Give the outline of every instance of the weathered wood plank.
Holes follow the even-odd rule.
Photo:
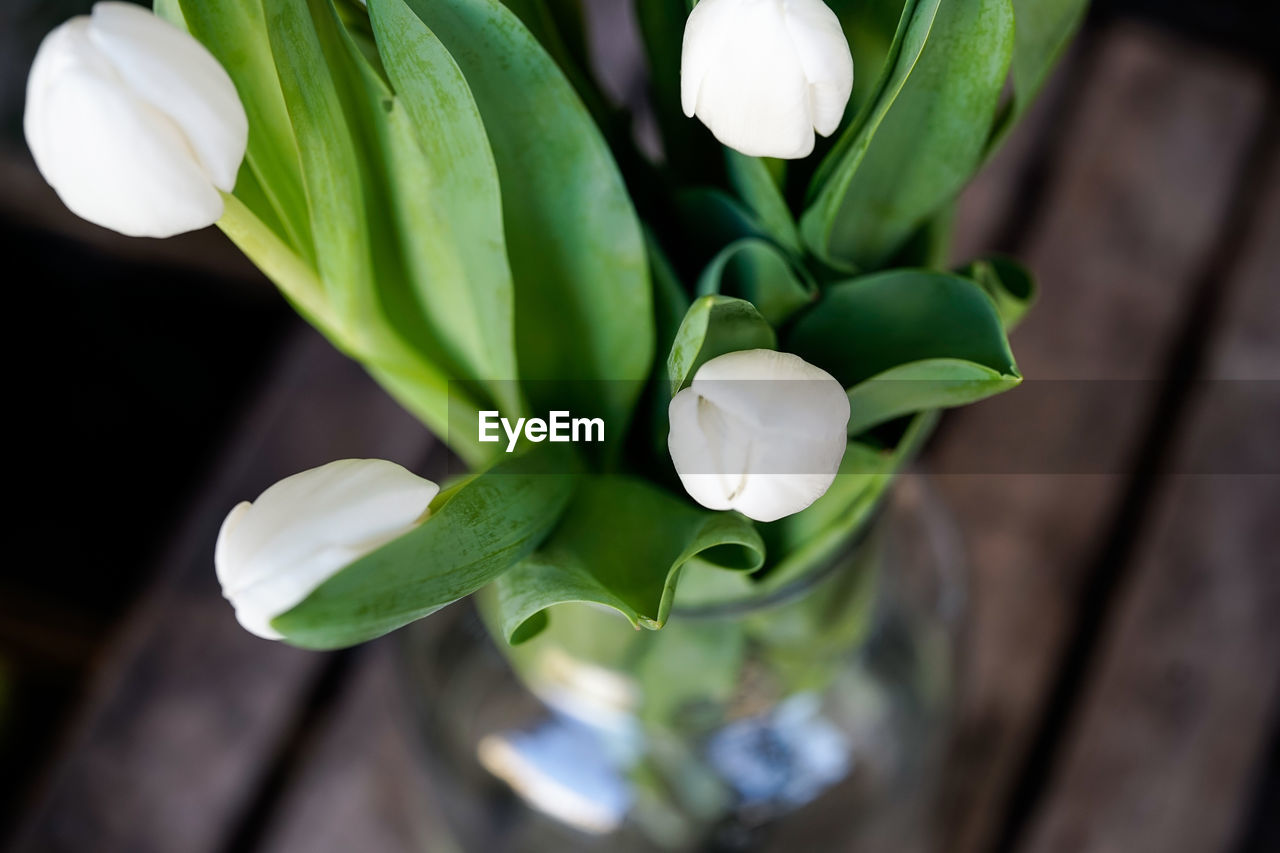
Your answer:
[[[409,710],[395,638],[389,638],[362,649],[354,676],[348,683],[334,713],[295,775],[295,780],[263,837],[263,853],[397,853],[413,850],[447,851],[451,848],[446,829],[422,761]]]
[[[951,851],[987,850],[1003,817],[1012,781],[1027,746],[1074,614],[1083,576],[1115,509],[1149,404],[1167,349],[1189,298],[1194,277],[1214,242],[1232,183],[1262,109],[1262,82],[1255,74],[1180,41],[1130,24],[1098,34],[1096,52],[1073,85],[1085,87],[1048,185],[1046,205],[1021,253],[1042,281],[1042,301],[1015,335],[1015,351],[1028,382],[1022,389],[954,415],[931,456],[942,490],[970,540],[972,608],[959,730],[945,805]]]
[[[1280,160],[1276,158],[1269,183],[1267,205],[1256,223],[1238,275],[1229,284],[1232,300],[1207,372],[1209,381],[1196,385],[1193,416],[1157,505],[1157,518],[1101,647],[1103,662],[1024,848],[1032,853],[1111,851],[1131,853],[1214,853],[1230,848],[1264,752],[1280,689],[1276,655],[1280,647],[1280,575],[1276,561],[1280,548],[1280,472],[1275,441],[1280,419],[1280,292]]]
[[[356,367],[309,330],[300,329],[290,339],[227,450],[209,474],[209,486],[190,511],[160,563],[159,578],[106,652],[83,715],[49,777],[44,796],[19,833],[16,849],[48,853],[83,850],[200,853],[219,850],[252,798],[324,657],[257,639],[240,629],[218,589],[212,566],[213,543],[225,512],[238,500],[254,497],[276,479],[334,458],[375,455],[415,466],[423,460],[431,438]],[[146,507],[138,507],[138,522],[146,524]]]

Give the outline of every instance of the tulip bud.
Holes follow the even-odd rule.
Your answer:
[[[350,564],[413,529],[424,520],[430,503],[440,491],[438,486],[389,461],[352,459],[337,461],[290,476],[267,489],[254,503],[242,502],[230,511],[220,530],[215,549],[216,572],[225,597],[233,604],[239,623],[251,633],[271,640],[282,636],[270,626],[271,621],[303,601],[319,585]]]
[[[687,492],[702,506],[716,510],[736,510],[757,521],[772,521],[799,512],[821,497],[833,482],[844,453],[850,409],[845,389],[829,374],[794,355],[766,350],[750,350],[724,354],[701,365],[690,386],[674,396],[669,407],[670,432],[667,444],[677,472]]]
[[[99,2],[88,16],[76,16],[51,32],[39,47],[28,81],[23,129],[38,169],[69,209],[86,220],[130,236],[166,237],[211,225],[222,216],[223,200],[219,190],[231,192],[247,146],[247,117],[230,77],[209,52],[190,35],[131,2]]]
[[[838,17],[820,0],[701,0],[688,18],[684,35],[681,74],[682,107],[687,117],[697,115],[722,143],[747,155],[794,159],[807,157],[814,149],[814,131],[829,137],[839,126],[853,87],[853,60]]]

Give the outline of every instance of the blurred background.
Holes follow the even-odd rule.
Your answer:
[[[971,579],[956,731],[937,812],[937,849],[962,853],[1280,851],[1280,177],[1279,11],[1274,0],[1097,0],[1081,37],[1033,114],[965,195],[957,219],[956,260],[994,249],[1020,255],[1040,279],[1043,299],[1013,340],[1027,383],[1020,391],[948,417],[923,462],[964,532]],[[165,241],[127,239],[75,219],[37,175],[20,133],[25,73],[44,33],[91,4],[77,0],[6,0],[0,10],[0,241],[5,249],[10,416],[10,554],[0,571],[0,843],[35,851],[441,850],[430,790],[397,698],[397,675],[386,643],[326,656],[259,642],[238,629],[212,575],[212,541],[226,509],[290,472],[343,456],[383,456],[418,469],[435,464],[430,438],[353,367],[298,322],[266,281],[214,230]],[[594,28],[605,41],[626,25],[615,0],[589,0]],[[616,70],[608,82],[625,101],[642,81]]]

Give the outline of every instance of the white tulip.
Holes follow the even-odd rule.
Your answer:
[[[698,116],[722,143],[747,155],[792,159],[807,157],[814,150],[815,131],[829,137],[839,125],[852,90],[854,72],[851,53],[838,18],[821,0],[701,0],[688,18],[684,34],[681,75],[682,105],[686,116]]]
[[[833,482],[844,454],[850,409],[845,389],[829,374],[794,355],[766,350],[749,350],[722,355],[701,365],[690,386],[674,396],[669,407],[669,450],[677,472],[687,492],[702,506],[716,510],[736,510],[757,521],[771,521],[799,512],[821,497]]]
[[[254,503],[243,502],[232,509],[222,525],[215,548],[215,566],[224,597],[231,602],[241,625],[253,634],[272,640],[282,636],[270,626],[271,621],[303,601],[316,587],[353,562],[408,532],[424,520],[430,503],[440,491],[438,486],[389,461],[351,459],[338,461],[290,476],[267,489]]]
[[[76,16],[51,32],[40,45],[28,79],[24,124],[26,138],[39,170],[67,206],[81,218],[130,236],[166,237],[214,224],[224,212],[221,191],[231,192],[247,146],[247,117],[230,77],[213,56],[193,37],[137,5],[121,2],[99,2],[88,16]]]

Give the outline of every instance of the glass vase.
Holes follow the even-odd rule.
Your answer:
[[[949,726],[963,590],[961,551],[948,517],[920,475],[902,476],[879,515],[835,556],[790,586],[759,600],[682,605],[678,594],[668,625],[659,631],[635,630],[617,613],[585,605],[557,608],[545,632],[515,648],[492,640],[481,606],[458,605],[416,624],[406,635],[406,674],[437,795],[460,847],[468,851],[504,851],[883,850],[897,852],[934,849],[930,812]]]

